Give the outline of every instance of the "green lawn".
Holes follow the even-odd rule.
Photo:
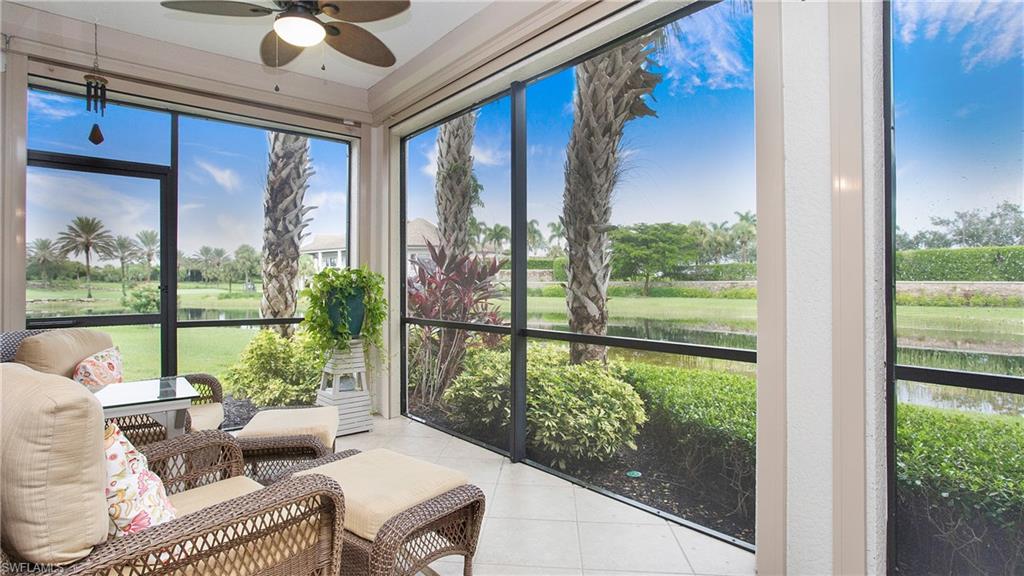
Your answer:
[[[222,379],[227,368],[236,362],[241,352],[258,330],[251,328],[213,327],[209,328],[182,328],[178,330],[178,373],[208,372]],[[159,328],[152,326],[118,326],[98,328],[104,332],[109,333],[121,351],[125,366],[125,380],[135,380],[156,377],[160,375],[160,341]]]

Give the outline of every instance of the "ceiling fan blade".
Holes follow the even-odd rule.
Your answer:
[[[324,40],[331,47],[345,55],[362,62],[381,67],[390,67],[397,61],[389,48],[379,39],[366,29],[350,23],[337,21],[332,21],[325,25],[328,33]]]
[[[352,22],[368,22],[385,19],[401,13],[409,9],[410,5],[410,0],[319,0],[319,8],[328,15],[343,21]]]
[[[304,49],[304,48],[293,45],[278,38],[277,34],[272,30],[263,37],[260,46],[260,56],[263,63],[268,66],[273,67],[279,67],[287,64],[296,58]]]
[[[257,17],[272,14],[273,10],[262,6],[245,2],[226,0],[162,0],[161,5],[166,8],[183,11],[210,15],[244,17]]]

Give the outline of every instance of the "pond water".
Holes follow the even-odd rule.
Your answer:
[[[721,347],[745,349],[752,350],[756,349],[756,334],[721,330],[699,329],[678,322],[653,319],[634,319],[627,321],[612,319],[607,328],[608,336],[613,336],[694,344]],[[552,321],[543,314],[533,314],[528,317],[528,324],[530,328],[560,331],[569,331],[568,323]]]
[[[905,381],[898,381],[896,390],[898,402],[959,410],[976,413],[993,414],[1024,417],[1024,394],[1014,394]]]
[[[221,309],[201,308],[178,308],[178,320],[232,320],[255,319],[260,318],[260,311],[257,309],[231,309],[225,310]]]

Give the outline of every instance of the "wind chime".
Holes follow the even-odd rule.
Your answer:
[[[107,79],[99,74],[98,45],[98,25],[94,23],[94,58],[92,72],[83,76],[86,82],[86,101],[87,111],[100,113],[101,117],[104,117],[107,103]],[[89,141],[95,145],[101,144],[105,139],[98,123],[94,123],[88,137]]]

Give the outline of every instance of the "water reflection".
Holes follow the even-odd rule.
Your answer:
[[[906,381],[898,381],[896,390],[898,402],[988,414],[994,414],[1024,417],[1024,394],[1015,394]]]

